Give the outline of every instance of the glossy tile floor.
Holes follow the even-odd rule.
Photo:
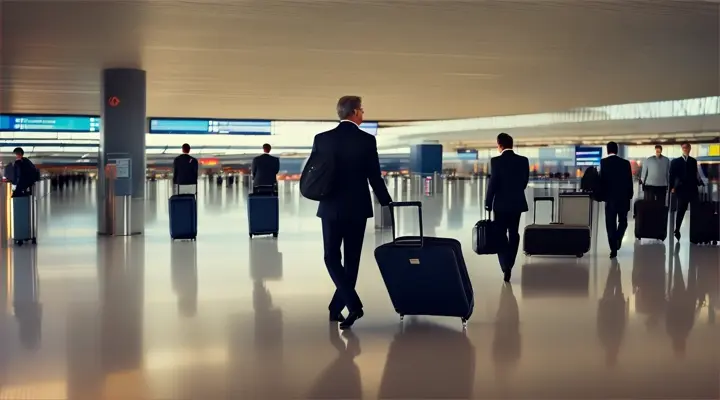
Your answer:
[[[511,285],[503,285],[495,257],[473,255],[469,242],[471,228],[481,214],[480,183],[452,183],[442,195],[424,198],[426,234],[461,238],[476,297],[476,309],[465,334],[458,319],[406,318],[403,330],[392,308],[373,257],[373,248],[389,238],[369,224],[357,290],[366,304],[366,315],[351,332],[341,333],[327,322],[327,306],[333,287],[322,262],[320,224],[314,216],[315,204],[300,198],[296,184],[281,185],[281,237],[248,239],[245,206],[247,195],[241,188],[200,187],[200,236],[197,242],[169,242],[166,181],[148,184],[146,235],[130,239],[97,237],[93,186],[77,186],[42,199],[39,204],[40,236],[38,247],[2,248],[0,286],[0,399],[113,399],[454,398],[511,399],[620,398],[717,399],[720,385],[720,330],[717,325],[719,248],[690,246],[686,226],[681,244],[625,241],[616,263],[610,262],[603,228],[597,235],[592,252],[581,259],[519,257]],[[402,213],[400,221],[405,232],[413,228],[413,213]],[[547,218],[548,209],[541,209],[538,218]],[[390,189],[400,199],[401,189]]]

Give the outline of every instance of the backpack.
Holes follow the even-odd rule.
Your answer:
[[[32,182],[33,184],[37,182],[41,179],[41,175],[39,170],[29,159],[25,158],[23,158],[23,165],[28,174],[32,177]]]
[[[300,182],[300,191],[303,196],[308,199],[318,201],[327,199],[331,194],[335,179],[335,171],[336,169],[334,156],[325,153],[313,152],[306,162],[301,175]]]
[[[580,183],[580,187],[583,192],[593,193],[598,196],[600,189],[600,176],[598,171],[596,167],[590,165],[585,171],[581,179]]]

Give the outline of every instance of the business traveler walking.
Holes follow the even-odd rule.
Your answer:
[[[263,145],[263,154],[254,158],[251,165],[251,171],[253,178],[253,188],[264,187],[272,187],[272,192],[276,192],[277,179],[277,175],[279,171],[279,158],[273,156],[269,154],[271,151],[271,145],[267,143]]]
[[[699,196],[699,192],[698,187],[704,185],[700,176],[697,160],[689,155],[692,147],[688,141],[681,144],[682,156],[672,160],[670,167],[670,175],[669,179],[670,191],[676,197],[677,205],[675,228],[674,234],[677,240],[681,239],[680,229],[686,212],[687,212],[689,205],[697,201]]]
[[[607,235],[610,249],[610,258],[617,258],[617,252],[621,247],[623,238],[628,226],[628,216],[631,206],[631,202],[634,195],[632,171],[630,162],[617,155],[619,148],[618,144],[614,142],[609,142],[606,147],[608,156],[601,160],[600,171],[600,184],[601,200],[605,202],[605,215]]]
[[[529,180],[529,162],[527,158],[516,154],[513,150],[513,138],[504,132],[497,136],[497,148],[501,155],[491,158],[490,179],[487,189],[485,203],[486,210],[494,212],[494,219],[502,235],[500,249],[498,253],[499,262],[504,275],[504,281],[509,282],[511,278],[511,271],[514,266],[520,242],[519,226],[522,213],[527,212],[528,208],[525,193]]]
[[[646,200],[653,200],[665,204],[669,185],[670,160],[662,154],[663,149],[661,145],[655,145],[655,155],[646,159],[642,167],[640,181],[643,186]]]
[[[176,157],[173,162],[173,184],[177,186],[177,194],[196,194],[197,190],[197,184],[199,169],[199,165],[197,159],[190,155],[191,148],[189,144],[186,143],[182,145],[182,154]]]
[[[362,303],[355,289],[367,219],[373,217],[373,206],[368,185],[368,181],[381,205],[386,206],[392,201],[382,177],[375,137],[363,131],[359,127],[363,120],[362,98],[355,96],[346,96],[339,99],[336,109],[341,122],[335,129],[315,135],[312,152],[332,157],[334,161],[333,179],[329,196],[320,200],[317,215],[322,221],[324,252],[324,260],[329,273],[337,289],[329,305],[329,320],[340,322],[340,329],[350,328],[356,320],[364,315]],[[349,312],[345,319],[341,312],[346,306]],[[341,245],[344,252],[341,256]]]

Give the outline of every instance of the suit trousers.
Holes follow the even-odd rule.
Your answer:
[[[668,190],[668,186],[655,186],[645,185],[644,190],[645,200],[651,200],[661,202],[662,204],[666,204],[666,198]]]
[[[362,310],[363,305],[355,289],[358,273],[367,219],[349,220],[322,218],[322,224],[325,264],[331,278],[336,286],[336,290],[328,307],[331,313],[340,313],[346,306],[350,312]],[[342,245],[344,254],[340,254]]]
[[[501,234],[500,242],[500,248],[498,252],[498,259],[501,267],[504,272],[509,272],[514,266],[520,242],[519,226],[522,213],[505,212],[495,212],[494,220]]]
[[[629,210],[612,202],[606,202],[605,207],[605,214],[606,228],[609,245],[611,251],[617,251],[623,238],[628,226],[628,214]]]

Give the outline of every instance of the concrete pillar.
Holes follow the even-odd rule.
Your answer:
[[[145,142],[146,124],[146,72],[138,69],[119,68],[104,70],[102,74],[102,93],[101,97],[102,125],[98,158],[98,234],[110,234],[107,218],[109,203],[106,199],[108,187],[113,181],[106,176],[106,165],[114,159],[129,159],[129,165],[125,161],[124,166],[129,166],[130,175],[127,184],[116,188],[116,191],[129,191],[131,199],[130,210],[130,230],[132,234],[144,233],[144,207],[146,168],[146,146]],[[119,164],[117,170],[119,176],[121,168]]]

